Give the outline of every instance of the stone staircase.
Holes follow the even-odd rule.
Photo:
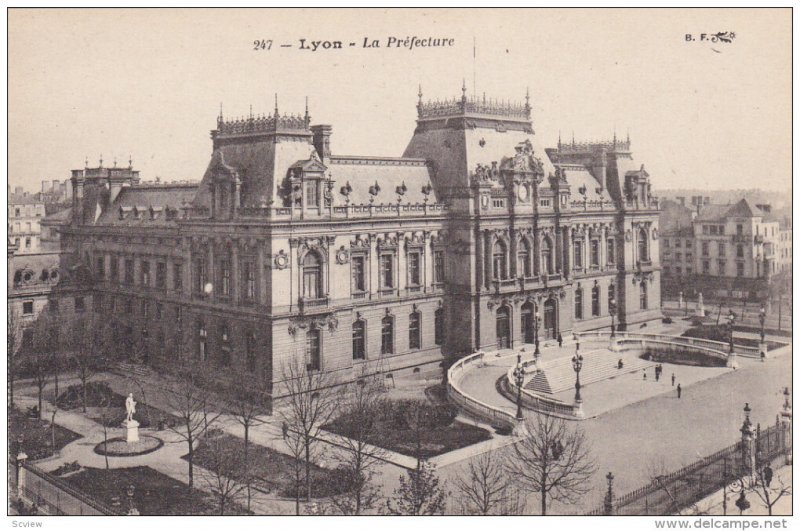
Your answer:
[[[656,365],[657,363],[630,356],[621,356],[619,353],[606,350],[586,353],[583,358],[583,365],[580,376],[582,386],[608,379],[624,374],[644,371],[642,370]],[[575,374],[570,357],[563,357],[547,363],[525,384],[524,388],[531,391],[544,394],[555,394],[574,388],[575,382]],[[617,365],[619,358],[623,357],[624,369],[618,369]],[[648,378],[654,378],[654,371],[648,371]]]

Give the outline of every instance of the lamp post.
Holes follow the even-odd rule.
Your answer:
[[[20,483],[20,470],[28,456],[23,450],[23,445],[24,439],[22,434],[20,434],[17,439],[17,452],[15,461],[16,469],[16,481],[19,493],[23,492],[22,491],[22,486]]]
[[[613,515],[613,503],[614,499],[613,488],[613,481],[615,478],[612,472],[610,472],[606,475],[607,485],[607,492],[604,501],[604,509],[605,515]]]
[[[738,363],[736,359],[736,355],[734,350],[734,346],[733,333],[735,321],[735,316],[732,310],[729,310],[729,313],[727,317],[727,324],[729,336],[729,353],[726,364],[727,367],[736,369],[738,367]]]
[[[572,365],[576,375],[575,390],[576,388],[575,397],[574,415],[577,417],[583,417],[582,400],[580,392],[581,387],[579,375],[582,368],[583,358],[576,345],[576,353],[572,360]]]
[[[517,387],[517,407],[516,420],[523,420],[522,403],[522,387],[524,380],[525,371],[521,364],[521,354],[518,354],[517,365],[513,372],[513,375],[515,379],[515,383]]]
[[[760,337],[762,344],[765,340],[765,324],[766,310],[763,304],[759,311],[760,333]]]
[[[609,299],[608,306],[609,304],[609,310],[611,314],[611,338],[614,339],[615,337],[615,332],[616,328],[615,323],[616,313],[617,309],[616,302],[614,295],[612,294]]]
[[[534,341],[535,345],[534,358],[538,366],[538,360],[540,356],[539,341],[538,332],[540,320],[540,314],[537,308],[534,314]]]

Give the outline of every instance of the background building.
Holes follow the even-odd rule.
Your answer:
[[[754,205],[745,197],[734,204],[722,205],[712,204],[704,200],[694,200],[690,208],[679,203],[667,202],[661,214],[661,223],[664,228],[661,261],[663,265],[665,295],[676,298],[682,290],[684,295],[693,297],[700,293],[707,297],[713,297],[759,300],[768,297],[771,280],[785,268],[791,269],[791,243],[791,228],[782,228],[779,220],[772,215],[770,206],[765,204]]]

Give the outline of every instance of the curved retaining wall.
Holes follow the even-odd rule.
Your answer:
[[[482,361],[484,356],[483,351],[465,357],[454,363],[448,371],[448,398],[468,413],[477,418],[485,421],[493,426],[515,429],[519,422],[515,416],[504,410],[469,397],[461,389],[459,383],[465,369]]]

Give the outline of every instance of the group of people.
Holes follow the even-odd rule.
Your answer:
[[[655,374],[655,381],[658,382],[663,372],[663,367],[660,363],[656,365],[654,370]],[[680,383],[678,383],[676,388],[677,396],[680,400],[682,393],[682,389]],[[675,373],[672,373],[671,378],[671,383],[674,388],[676,385],[676,378]],[[647,381],[647,370],[646,367],[643,371],[643,379]],[[622,361],[620,358],[619,363],[619,368],[622,368]]]

